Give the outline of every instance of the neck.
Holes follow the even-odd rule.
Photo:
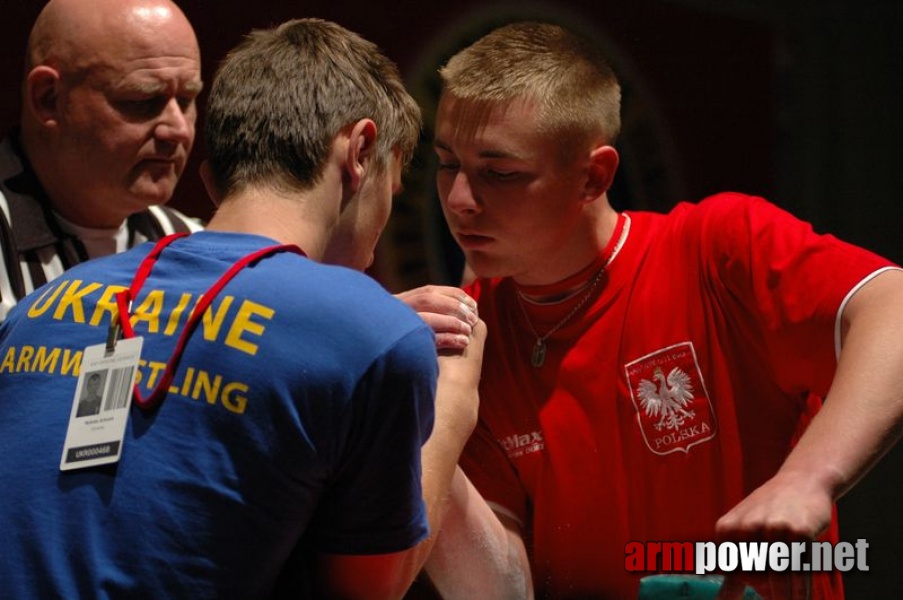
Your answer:
[[[522,297],[536,303],[559,302],[581,292],[604,264],[606,257],[602,256],[611,245],[613,237],[620,233],[617,229],[619,215],[606,201],[599,206],[600,209],[583,220],[584,229],[568,230],[569,238],[559,257],[553,262],[558,265],[543,273],[533,271],[511,276],[515,283],[520,288]],[[547,259],[546,264],[552,267],[553,261]]]
[[[556,289],[553,291],[548,288],[557,288],[556,283],[549,286],[518,286],[516,291],[519,297],[532,304],[539,305],[550,305],[563,303],[587,291],[597,283],[604,269],[603,266],[594,261],[580,272],[567,279],[574,279],[575,283],[560,290]]]
[[[53,185],[46,187],[42,179],[41,184],[50,199],[53,209],[62,217],[71,223],[85,228],[98,229],[112,229],[120,227],[132,213],[127,210],[110,210],[109,205],[103,206],[98,206],[92,203],[93,198],[86,198],[68,197],[66,189],[54,189]],[[52,177],[47,181],[53,181]]]
[[[316,208],[329,204],[319,199],[317,190],[302,194],[288,195],[268,189],[253,188],[231,195],[224,200],[207,226],[206,230],[256,234],[269,237],[283,244],[297,244],[312,260],[321,261],[335,220]]]

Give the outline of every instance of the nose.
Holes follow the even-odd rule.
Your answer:
[[[446,199],[446,203],[448,210],[460,214],[473,214],[479,212],[479,205],[470,182],[466,174],[459,170],[455,175],[451,183]]]
[[[155,129],[155,134],[158,139],[176,144],[191,145],[194,137],[195,111],[193,102],[184,108],[178,98],[174,97],[169,99],[160,114],[158,123]]]

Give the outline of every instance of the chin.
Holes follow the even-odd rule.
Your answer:
[[[182,171],[176,164],[169,162],[142,162],[129,172],[129,185],[134,192],[143,191],[147,193],[163,190],[168,190],[172,191],[178,182]]]
[[[173,194],[175,186],[174,184],[169,184],[161,185],[161,182],[155,182],[151,185],[134,185],[129,191],[131,197],[135,200],[136,204],[140,204],[145,208],[152,205],[158,205],[167,203],[171,198]]]
[[[479,253],[465,253],[465,259],[467,264],[473,272],[479,278],[486,278],[503,277],[511,274],[501,264]]]

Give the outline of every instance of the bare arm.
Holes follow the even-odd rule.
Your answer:
[[[473,330],[473,337],[465,350],[440,352],[440,371],[436,404],[436,424],[432,434],[423,448],[423,493],[427,508],[431,534],[429,538],[418,546],[417,570],[422,568],[433,546],[447,511],[448,500],[460,455],[476,424],[479,406],[478,388],[484,343],[486,336],[486,325],[479,320]]]
[[[443,513],[440,517],[441,527],[432,530],[439,532],[426,565],[427,574],[442,596],[447,600],[476,598],[521,599],[533,597],[532,582],[526,550],[519,527],[515,522],[496,515],[460,469],[455,468],[450,491],[445,498]],[[396,296],[416,310],[425,321],[437,332],[437,344],[443,335],[462,335],[463,326],[476,319],[476,303],[458,288],[439,286],[425,286]],[[453,449],[454,456],[459,457],[464,445]]]
[[[776,536],[811,539],[823,532],[830,523],[832,503],[852,487],[899,439],[903,430],[903,320],[903,272],[895,270],[882,273],[866,284],[853,296],[843,312],[843,346],[832,386],[823,406],[775,476],[760,487],[717,522],[717,531],[726,538]]]
[[[459,467],[455,473],[447,511],[436,543],[426,564],[426,570],[433,584],[445,600],[484,598],[520,600],[533,598],[533,587],[527,554],[520,528],[516,521],[494,513]]]

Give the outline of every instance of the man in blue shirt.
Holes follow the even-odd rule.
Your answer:
[[[207,112],[205,182],[219,208],[207,230],[79,265],[23,300],[0,326],[0,449],[6,456],[0,474],[10,484],[0,491],[0,527],[5,533],[0,585],[7,597],[256,598],[292,593],[301,597],[396,598],[402,595],[425,560],[453,476],[458,456],[476,421],[478,380],[485,328],[456,289],[447,293],[464,307],[468,348],[437,357],[434,334],[418,315],[364,274],[419,133],[420,111],[403,86],[395,66],[374,45],[336,25],[318,20],[299,20],[252,34],[223,62],[211,90]],[[117,319],[126,338],[143,337],[132,406],[116,465],[60,471],[61,452],[68,428],[85,424],[71,414],[79,363],[87,361],[87,348],[103,344]],[[111,371],[105,397],[118,387],[130,391]],[[99,428],[114,411],[106,408],[88,425]],[[80,451],[67,458],[75,462],[96,452]]]

